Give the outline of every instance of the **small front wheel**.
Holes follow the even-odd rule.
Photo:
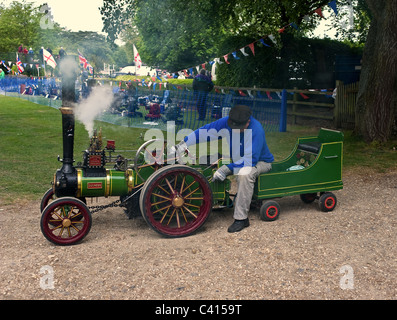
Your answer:
[[[326,192],[320,196],[319,200],[319,204],[320,210],[324,212],[328,212],[333,211],[337,204],[337,200],[335,195],[333,193],[329,192]]]
[[[261,206],[260,211],[260,216],[261,220],[266,221],[274,221],[278,219],[280,212],[280,208],[279,204],[275,201],[267,201]]]
[[[55,244],[63,246],[72,245],[76,244],[83,240],[89,232],[91,228],[92,222],[91,214],[87,206],[79,199],[68,197],[64,197],[55,200],[46,206],[42,213],[41,222],[40,221],[41,230],[46,239]]]

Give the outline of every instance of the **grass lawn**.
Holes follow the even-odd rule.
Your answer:
[[[6,204],[22,198],[32,200],[39,200],[46,190],[50,188],[55,171],[61,167],[61,163],[57,161],[58,154],[62,159],[62,126],[61,113],[55,109],[15,98],[0,96],[0,199],[0,203]],[[357,139],[349,132],[345,132],[344,163],[344,170],[352,170],[363,173],[363,169],[378,172],[386,172],[397,169],[397,141],[392,141],[385,146],[373,145],[368,145]],[[289,126],[286,133],[273,132],[267,134],[268,145],[277,160],[281,160],[290,154],[297,137],[318,135],[318,128],[311,127]],[[97,121],[96,128],[102,128],[104,143],[107,139],[116,140],[116,150],[137,150],[144,141],[141,136],[145,129],[123,127]],[[81,152],[87,148],[89,143],[88,134],[83,125],[76,120],[75,139],[75,158],[76,162],[82,161]],[[134,158],[134,152],[120,152],[129,158]]]

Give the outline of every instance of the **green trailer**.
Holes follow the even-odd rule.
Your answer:
[[[344,138],[342,132],[326,129],[320,129],[318,136],[298,138],[294,148],[289,156],[282,161],[274,163],[270,172],[263,174],[259,176],[255,185],[254,198],[260,200],[265,200],[269,199],[295,195],[300,195],[301,199],[306,203],[310,203],[318,199],[321,211],[332,211],[335,207],[337,202],[336,197],[331,191],[338,190],[343,188],[342,174],[343,156],[343,142]],[[276,220],[279,214],[280,208],[276,201],[264,201],[260,210],[262,220]]]

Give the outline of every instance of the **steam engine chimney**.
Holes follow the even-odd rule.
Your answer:
[[[77,179],[76,170],[73,166],[74,150],[74,142],[75,120],[74,110],[75,98],[75,82],[77,78],[77,65],[73,56],[65,56],[61,62],[62,82],[62,106],[60,109],[62,116],[63,151],[62,168],[58,170],[55,176],[54,186],[55,194],[59,197],[67,195],[74,194],[77,187]]]

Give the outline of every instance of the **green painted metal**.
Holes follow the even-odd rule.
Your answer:
[[[87,176],[89,177],[84,176],[84,171],[79,169],[78,174],[78,197],[97,197],[120,196],[124,196],[128,195],[132,188],[131,189],[133,179],[132,175],[132,171],[122,172],[124,171],[110,170],[106,170],[106,176],[95,177]]]
[[[264,199],[282,197],[291,195],[322,192],[343,189],[342,175],[343,153],[343,142],[344,138],[342,132],[326,129],[321,129],[317,137],[310,137],[298,138],[297,142],[291,154],[287,158],[282,161],[273,163],[272,170],[268,173],[263,174],[259,176],[255,185],[254,198],[259,199]],[[301,165],[305,168],[298,170],[289,170],[296,165]],[[311,150],[309,152],[305,146],[313,147],[311,149],[318,149],[318,152]]]

